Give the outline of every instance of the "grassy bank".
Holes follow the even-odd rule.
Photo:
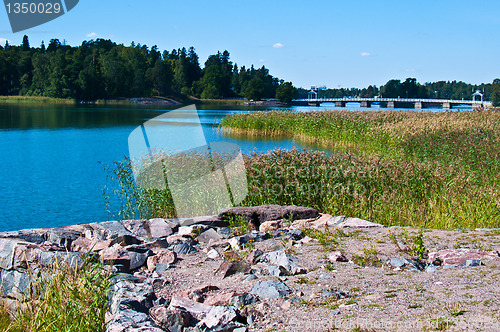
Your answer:
[[[0,96],[0,103],[39,103],[37,104],[44,103],[69,104],[73,104],[77,102],[73,99],[56,98],[36,96]]]

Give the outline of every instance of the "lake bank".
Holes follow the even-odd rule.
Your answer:
[[[45,299],[27,297],[33,301],[23,307],[27,314],[13,327],[42,326],[52,321],[60,330],[85,331],[91,322],[93,330],[112,332],[130,329],[146,329],[157,332],[175,330],[190,326],[232,329],[266,331],[275,328],[288,331],[315,331],[335,328],[342,331],[383,326],[391,331],[403,323],[406,331],[420,331],[425,328],[441,330],[451,326],[462,329],[478,326],[494,331],[500,327],[497,278],[500,260],[499,229],[441,230],[388,227],[357,218],[327,215],[307,207],[266,205],[268,206],[234,208],[229,211],[242,218],[236,228],[226,218],[228,210],[217,215],[197,218],[112,221],[48,229],[36,229],[0,233],[0,278],[3,286],[0,290],[0,304],[11,310],[0,310],[0,328],[9,325],[6,313],[13,314],[26,299],[30,285],[47,286],[50,280],[56,280]],[[84,277],[68,283],[75,273],[67,273],[60,279],[61,271],[76,271]],[[92,253],[94,263],[85,259],[85,253]],[[115,275],[110,282],[105,282],[111,270]],[[30,274],[29,270],[37,268],[41,275]],[[246,226],[242,220],[255,215]],[[59,278],[49,278],[54,271]],[[95,319],[90,321],[88,309]],[[260,230],[248,231],[251,226]]]

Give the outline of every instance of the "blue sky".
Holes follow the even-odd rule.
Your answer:
[[[461,80],[471,83],[491,82],[500,75],[500,4],[499,0],[467,1],[456,0],[410,1],[401,0],[301,1],[262,0],[247,1],[199,0],[185,1],[157,0],[132,1],[128,0],[80,0],[79,4],[67,14],[43,25],[16,34],[12,34],[5,9],[0,9],[0,43],[6,39],[17,46],[25,33],[29,36],[31,45],[38,46],[43,39],[47,45],[50,38],[58,38],[72,45],[79,45],[83,40],[104,38],[128,45],[133,41],[150,46],[157,45],[161,50],[194,46],[203,64],[209,55],[226,48],[231,54],[231,60],[239,65],[265,65],[273,75],[292,82],[297,86],[324,85],[334,88],[343,87],[364,87],[370,84],[381,85],[393,78],[415,77],[421,82],[444,80]]]

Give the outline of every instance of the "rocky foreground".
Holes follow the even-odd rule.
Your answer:
[[[77,267],[81,262],[81,254],[92,250],[117,273],[110,297],[107,331],[326,331],[330,330],[383,331],[461,330],[480,331],[500,331],[500,229],[454,230],[423,230],[384,226],[359,219],[325,215],[311,208],[271,206],[239,207],[222,212],[217,216],[199,217],[191,219],[161,219],[114,221],[47,229],[37,229],[0,233],[0,294],[5,302],[16,303],[29,286],[27,267],[49,265],[56,259]],[[228,228],[228,216],[241,215],[239,227]]]

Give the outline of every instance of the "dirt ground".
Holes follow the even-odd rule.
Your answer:
[[[253,331],[430,331],[438,330],[455,331],[500,331],[500,258],[489,258],[481,259],[485,266],[440,268],[433,272],[424,272],[392,267],[384,262],[392,258],[411,257],[411,248],[419,234],[418,228],[382,228],[330,230],[334,240],[320,245],[317,239],[297,241],[275,238],[255,243],[255,248],[267,252],[282,249],[297,257],[301,266],[307,269],[307,274],[280,277],[265,275],[262,271],[267,264],[259,263],[252,266],[252,272],[257,278],[246,282],[247,274],[239,273],[223,278],[214,274],[224,258],[210,259],[203,250],[194,254],[182,256],[176,264],[159,275],[167,281],[157,287],[157,293],[166,299],[175,294],[201,286],[214,285],[225,291],[249,292],[257,281],[280,280],[294,291],[290,296],[274,300],[262,300],[250,306],[262,314],[248,330]],[[496,251],[500,250],[500,230],[422,230],[423,246],[426,252],[462,248]],[[349,261],[330,263],[327,258],[330,252],[340,250]],[[346,296],[323,297],[323,291],[338,292]],[[223,253],[222,247],[214,247],[218,252]]]

